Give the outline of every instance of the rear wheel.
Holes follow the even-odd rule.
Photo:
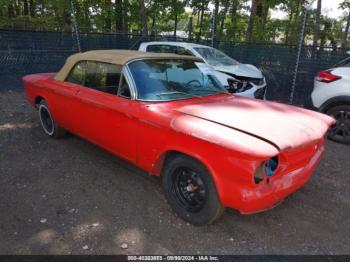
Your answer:
[[[43,130],[48,136],[55,138],[60,138],[66,135],[66,131],[55,123],[52,117],[48,106],[45,100],[43,100],[39,103],[38,108],[38,110],[40,122]]]
[[[187,221],[195,225],[203,225],[210,224],[220,217],[224,209],[217,195],[216,189],[212,181],[211,176],[206,168],[200,163],[198,161],[186,156],[180,155],[171,159],[167,162],[162,175],[162,182],[166,197],[171,207],[178,216]]]
[[[326,113],[336,119],[336,124],[332,126],[329,132],[329,138],[334,141],[337,142],[341,143],[350,144],[350,105],[340,105],[329,109]]]

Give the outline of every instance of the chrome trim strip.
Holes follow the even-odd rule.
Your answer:
[[[131,75],[131,73],[127,65],[125,65],[122,70],[122,77],[126,77],[125,78],[125,79],[130,89],[131,96],[131,100],[136,100],[137,94],[136,86],[134,81]],[[122,80],[122,78],[121,77],[121,82]],[[120,85],[119,86],[120,88]]]

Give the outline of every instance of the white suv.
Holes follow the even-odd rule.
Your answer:
[[[199,57],[203,59],[205,63],[211,66],[215,69],[217,79],[232,93],[247,97],[265,99],[266,89],[266,81],[261,71],[254,66],[249,64],[242,64],[216,49],[211,47],[191,43],[181,42],[149,42],[141,44],[138,51],[164,53],[174,53],[184,55],[189,55]]]
[[[334,117],[337,122],[331,129],[329,133],[329,138],[337,142],[350,144],[350,56],[336,65],[331,69],[325,71],[319,72],[315,78],[314,87],[311,97],[313,107],[322,112]]]

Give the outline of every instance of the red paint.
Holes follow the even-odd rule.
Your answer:
[[[324,149],[324,137],[329,127],[335,121],[327,116],[303,109],[276,103],[243,98],[225,94],[168,102],[140,102],[93,90],[69,83],[52,80],[52,74],[38,74],[24,77],[25,92],[30,103],[34,105],[37,98],[42,97],[47,101],[53,117],[58,124],[70,131],[129,161],[153,175],[160,175],[166,152],[177,151],[196,158],[206,166],[212,175],[222,204],[238,210],[243,213],[253,213],[269,209],[306,183],[320,160]],[[257,185],[254,182],[253,176],[259,164],[278,154],[280,164],[275,175]]]

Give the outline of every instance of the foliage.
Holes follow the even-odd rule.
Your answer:
[[[188,31],[190,17],[192,17],[192,34],[196,40],[211,38],[213,12],[216,13],[216,39],[240,42],[245,41],[258,43],[277,42],[294,45],[298,42],[302,15],[304,8],[305,0],[165,0],[73,0],[77,10],[76,15],[79,29],[82,33],[87,32],[114,32],[156,34],[163,32],[173,32],[174,36],[179,31]],[[0,28],[7,28],[31,30],[72,31],[72,21],[71,0],[0,0]],[[347,43],[350,21],[350,0],[344,0],[339,7],[344,10],[344,16],[339,19],[333,19],[320,14],[313,10],[309,13],[306,31],[306,40],[324,45],[335,46],[341,43],[344,47]],[[271,10],[282,10],[288,15],[280,19],[271,17]]]

